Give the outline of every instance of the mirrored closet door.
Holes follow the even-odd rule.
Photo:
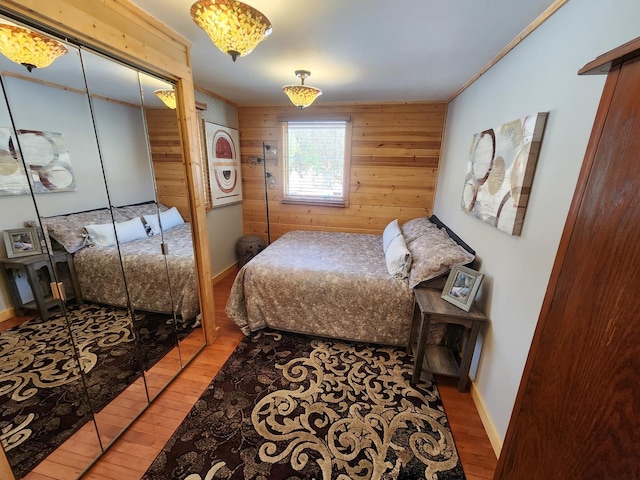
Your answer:
[[[145,124],[145,119],[138,72],[130,67],[83,49],[82,57],[93,114],[113,216],[116,223],[115,247],[124,272],[124,282],[108,289],[101,285],[97,286],[92,296],[98,303],[117,303],[128,301],[138,342],[138,357],[145,370],[144,380],[148,397],[152,399],[180,370],[176,325],[167,267],[167,258],[163,253],[163,237],[158,225],[161,213],[166,207],[158,204]],[[96,251],[96,259],[86,271],[88,276],[98,271],[107,273],[109,269],[101,268],[102,256]]]
[[[18,192],[5,174],[15,167],[0,162],[0,185],[8,185],[6,194],[0,193],[0,229],[7,231],[30,221],[46,240],[51,283],[64,285],[67,301],[52,303],[44,315],[37,308],[26,311],[33,321],[39,322],[38,334],[57,317],[66,328],[70,353],[52,343],[55,360],[71,372],[75,361],[78,384],[62,383],[61,393],[68,401],[77,387],[85,404],[57,402],[66,415],[82,416],[62,433],[52,431],[51,425],[65,423],[56,409],[41,405],[46,426],[37,431],[36,455],[30,455],[26,439],[16,449],[12,424],[25,416],[0,420],[0,434],[11,433],[11,440],[1,440],[17,479],[46,467],[48,459],[74,454],[74,465],[88,464],[121,433],[205,343],[199,320],[199,300],[182,145],[175,111],[160,100],[163,90],[172,91],[172,84],[61,39],[67,52],[46,68],[28,69],[0,55],[0,73],[7,100],[0,130],[4,159],[24,159],[23,175],[27,190]],[[25,362],[4,347],[20,334],[12,329],[5,343],[0,333],[0,353],[10,362]],[[21,348],[38,366],[47,359],[39,356],[41,346]],[[33,391],[37,380],[32,373],[24,377],[22,390]],[[0,409],[22,412],[0,395]],[[43,449],[42,438],[51,445]]]
[[[85,244],[82,232],[66,226],[58,244],[47,232],[49,220],[84,208],[90,210],[103,209],[105,223],[110,220],[106,188],[100,174],[90,191],[78,189],[78,182],[95,175],[101,168],[78,49],[64,43],[65,54],[51,69],[28,69],[0,55],[0,66],[3,95],[2,129],[4,133],[3,160],[17,159],[21,167],[11,174],[3,167],[0,223],[5,235],[21,226],[33,224],[36,233],[29,236],[33,250],[4,241],[8,256],[25,264],[25,269],[11,268],[5,276],[6,287],[20,290],[12,299],[14,311],[26,320],[1,333],[0,338],[10,340],[2,345],[3,389],[7,391],[0,399],[2,414],[0,427],[6,435],[1,441],[17,478],[41,467],[40,462],[64,448],[79,447],[79,462],[86,461],[103,451],[92,415],[98,406],[94,401],[106,380],[105,367],[114,345],[132,337],[121,333],[131,324],[127,314],[120,320],[119,338],[105,341],[105,335],[111,335],[113,316],[97,316],[83,300],[75,275],[73,254]],[[57,302],[61,282],[68,302]],[[71,162],[71,152],[80,161]]]
[[[176,110],[174,85],[151,75],[140,72],[140,80],[150,149],[160,209],[168,209],[160,212],[159,224],[167,254],[167,264],[173,309],[176,319],[176,328],[179,344],[179,359],[182,366],[186,365],[205,344],[204,332],[200,321],[197,276],[194,252],[193,233],[191,229],[191,212],[179,126]]]

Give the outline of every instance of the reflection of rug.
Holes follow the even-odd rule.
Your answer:
[[[410,386],[411,360],[402,349],[314,339],[305,336],[261,331],[241,343],[193,408],[146,473],[144,480],[282,479],[465,479],[436,385],[430,382],[421,384],[419,391]]]
[[[78,305],[71,305],[68,309],[72,332],[90,399],[91,408],[87,403],[72,344],[69,340],[68,329],[63,318],[57,313],[44,322],[38,317],[0,334],[0,439],[18,479],[55,449],[91,418],[91,411],[99,411],[141,375],[142,365],[151,366],[176,345],[171,316],[151,313],[135,313],[139,342],[131,330],[129,315],[125,309],[91,304]]]

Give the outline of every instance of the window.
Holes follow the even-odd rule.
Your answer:
[[[284,164],[283,203],[319,204],[333,206],[348,206],[348,189],[350,146],[350,122],[345,119],[323,119],[321,120],[289,120],[284,125],[283,158]]]

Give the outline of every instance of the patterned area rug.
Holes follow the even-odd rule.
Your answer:
[[[136,323],[139,342],[132,331],[130,318],[126,309],[92,304],[69,305],[68,311],[75,344],[91,404],[87,403],[83,382],[64,318],[59,313],[44,321],[37,317],[9,330],[0,333],[0,438],[16,477],[20,478],[30,470],[88,421],[92,419],[92,410],[97,412],[142,375],[142,365],[152,366],[175,345],[171,316],[136,312]],[[188,329],[181,332],[183,336],[192,330]]]
[[[241,343],[206,390],[146,473],[143,480],[284,479],[402,479],[457,480],[465,478],[436,386],[430,382],[420,384],[417,390],[410,386],[411,361],[402,348],[384,347],[315,339],[299,335],[260,331]]]

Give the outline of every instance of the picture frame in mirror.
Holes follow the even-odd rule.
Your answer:
[[[42,252],[38,234],[35,227],[24,227],[26,228],[12,229],[3,231],[4,241],[8,258],[27,256],[41,254]]]

